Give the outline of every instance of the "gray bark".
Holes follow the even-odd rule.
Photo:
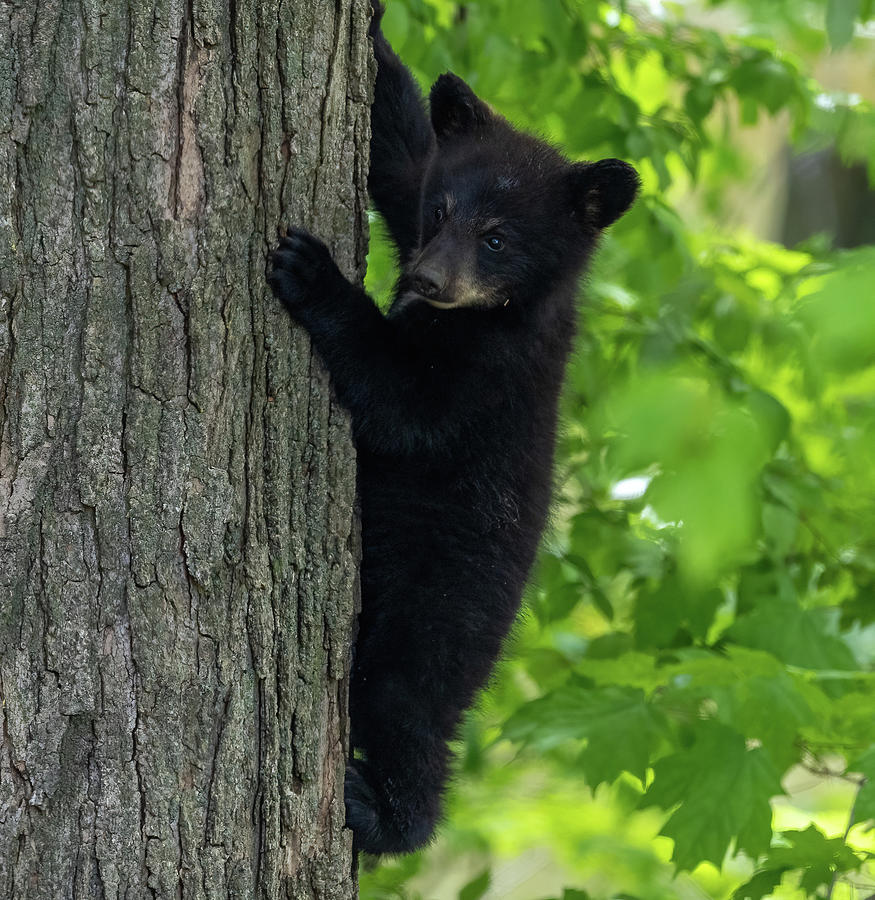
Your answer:
[[[354,507],[354,458],[347,422],[308,343],[265,290],[265,259],[280,223],[300,222],[327,240],[348,276],[361,276],[364,261],[369,75],[366,0],[13,0],[0,11],[0,898],[349,898],[355,895],[350,835],[343,827],[342,775],[346,744],[346,681],[358,554]]]

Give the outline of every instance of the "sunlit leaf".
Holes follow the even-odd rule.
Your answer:
[[[693,869],[699,862],[709,861],[719,866],[733,841],[737,847],[755,858],[768,848],[771,835],[771,811],[769,800],[781,791],[778,775],[768,757],[761,749],[747,749],[743,736],[716,722],[706,721],[697,725],[694,746],[657,762],[654,767],[654,779],[643,800],[643,805],[656,805],[668,810],[675,809],[661,831],[675,842],[672,858],[680,869]]]

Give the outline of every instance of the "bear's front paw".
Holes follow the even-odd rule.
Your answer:
[[[291,310],[317,298],[323,297],[338,290],[346,281],[331,256],[330,252],[323,242],[303,229],[291,228],[271,255],[268,280],[276,296]]]

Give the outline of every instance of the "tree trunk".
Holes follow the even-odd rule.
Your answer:
[[[327,240],[349,276],[361,275],[364,261],[369,77],[366,0],[157,0],[5,0],[0,15],[0,709],[0,898],[350,898],[355,894],[350,835],[344,828],[342,781],[346,742],[346,682],[358,555],[354,510],[354,458],[346,420],[308,343],[265,289],[265,260],[280,223],[302,223]]]

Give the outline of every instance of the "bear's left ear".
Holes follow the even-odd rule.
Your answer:
[[[632,166],[618,159],[607,159],[592,163],[575,163],[570,168],[571,187],[576,207],[584,218],[591,221],[600,229],[606,228],[622,216],[632,204],[638,192],[640,181],[638,174]]]
[[[493,114],[487,105],[479,99],[465,82],[453,73],[445,73],[436,80],[430,91],[430,105],[432,126],[439,142],[454,137],[473,134],[487,127],[493,119]]]

